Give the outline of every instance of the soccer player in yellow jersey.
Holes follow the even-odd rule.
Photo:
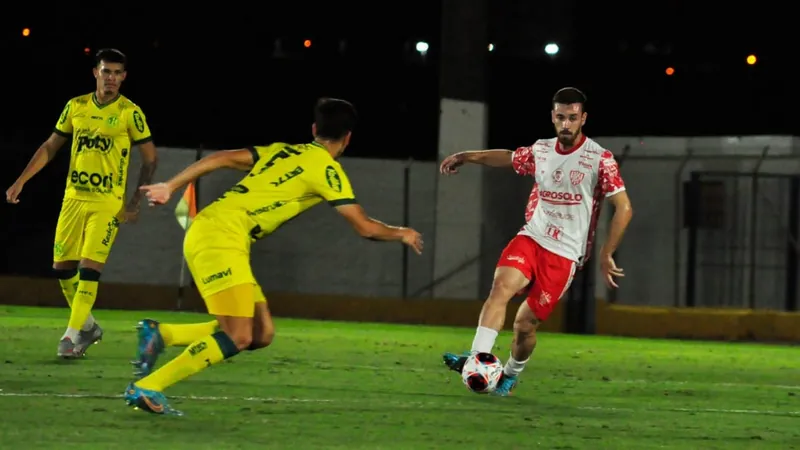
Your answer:
[[[16,205],[25,184],[47,164],[67,141],[71,140],[71,156],[64,197],[55,233],[53,267],[71,311],[68,326],[58,346],[57,356],[65,358],[81,357],[88,347],[102,338],[103,332],[90,313],[97,294],[99,280],[121,222],[136,221],[142,192],[138,190],[124,207],[128,169],[132,146],[138,146],[143,158],[138,187],[151,183],[157,162],[157,155],[150,131],[141,108],[119,93],[120,87],[126,76],[126,56],[116,49],[102,49],[96,55],[96,65],[93,71],[96,82],[96,92],[72,98],[65,106],[51,135],[36,152],[17,180],[6,192],[7,201]]]
[[[319,100],[315,108],[315,120],[312,126],[313,142],[297,145],[274,143],[268,146],[217,152],[198,161],[165,183],[142,187],[151,204],[165,204],[174,192],[200,176],[221,168],[231,168],[249,172],[241,181],[198,214],[188,230],[184,243],[184,254],[196,284],[210,314],[216,316],[216,321],[198,324],[170,325],[147,319],[140,322],[139,346],[136,364],[142,378],[128,385],[123,395],[127,403],[153,413],[164,414],[181,414],[169,407],[163,391],[175,383],[242,351],[263,348],[272,342],[275,331],[265,297],[253,274],[250,264],[250,243],[270,234],[291,219],[323,201],[336,208],[362,237],[382,241],[400,241],[421,254],[422,236],[413,229],[389,226],[368,216],[358,203],[346,174],[337,160],[349,143],[356,118],[355,108],[344,100],[324,98]],[[151,373],[156,359],[166,345],[188,345],[184,352],[156,371]]]

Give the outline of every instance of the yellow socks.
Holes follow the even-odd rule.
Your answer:
[[[235,356],[239,351],[234,343],[228,335],[222,331],[218,331],[196,341],[186,348],[181,354],[159,369],[134,384],[140,388],[158,391],[160,392],[172,385],[197,373],[210,366],[228,358]]]
[[[214,320],[209,322],[189,324],[159,324],[158,328],[164,342],[164,346],[185,346],[190,344],[205,336],[207,336],[215,332],[218,326],[218,322]]]
[[[72,307],[73,301],[77,291],[80,280],[78,269],[71,269],[63,270],[55,269],[56,277],[57,277],[63,294],[69,306]],[[79,329],[86,331],[90,330],[94,326],[95,322],[94,317],[89,313]]]
[[[78,269],[73,269],[71,270],[55,270],[62,292],[69,306],[71,307],[74,296],[76,292],[79,281]]]
[[[73,298],[70,318],[68,326],[68,336],[74,341],[77,336],[72,336],[86,323],[96,299],[100,272],[92,269],[81,268],[79,271],[79,280],[76,293]]]

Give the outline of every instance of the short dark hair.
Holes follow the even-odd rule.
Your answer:
[[[355,108],[350,102],[341,99],[329,98],[325,97],[318,100],[315,107],[314,114],[317,135],[318,137],[337,140],[342,139],[354,129],[357,119],[357,114]]]
[[[577,103],[581,104],[581,110],[585,112],[587,99],[584,93],[578,89],[573,87],[564,87],[556,92],[552,100],[552,105],[554,108],[556,103],[565,104],[573,104]]]
[[[97,66],[102,62],[117,63],[122,64],[125,69],[127,66],[127,59],[126,55],[119,50],[111,48],[105,48],[98,51],[95,56],[95,65]]]

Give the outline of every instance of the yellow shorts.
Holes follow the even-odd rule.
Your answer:
[[[197,217],[188,229],[184,242],[184,255],[198,290],[205,302],[209,313],[215,315],[238,317],[253,317],[255,303],[267,301],[253,275],[250,264],[249,239],[247,233],[236,233],[212,218]]]
[[[102,263],[106,262],[115,239],[119,228],[119,221],[117,216],[121,209],[119,204],[113,203],[85,201],[68,198],[64,198],[55,233],[53,258],[54,262],[75,261],[85,258]]]

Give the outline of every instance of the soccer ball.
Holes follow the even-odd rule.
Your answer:
[[[495,390],[497,384],[503,373],[503,365],[498,357],[490,353],[479,353],[468,356],[461,373],[463,382],[471,392],[482,394],[489,393]]]

